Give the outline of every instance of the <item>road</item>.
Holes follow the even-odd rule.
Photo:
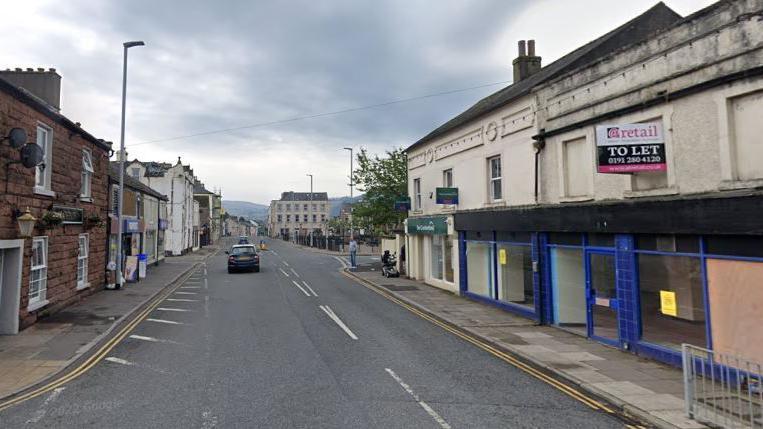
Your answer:
[[[214,256],[158,306],[97,364],[69,383],[0,412],[0,427],[197,428],[229,427],[424,428],[597,428],[624,427],[624,423],[612,416],[593,409],[418,316],[340,274],[341,263],[334,257],[307,251],[273,240],[270,251],[263,252],[261,273],[227,274],[225,254]]]

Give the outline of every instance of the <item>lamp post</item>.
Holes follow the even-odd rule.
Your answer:
[[[350,153],[350,185],[349,183],[350,191],[350,196],[351,200],[350,205],[350,238],[352,239],[354,238],[353,221],[353,200],[352,202],[353,194],[353,148],[349,147],[345,147],[344,150],[348,150]]]
[[[312,206],[313,200],[313,174],[305,174],[310,177],[310,193],[309,200],[310,202],[308,214],[310,216],[308,219],[308,226],[312,220],[313,212]],[[309,233],[309,244],[311,248],[313,245],[313,237],[314,221]]]
[[[123,200],[124,178],[125,148],[124,138],[125,134],[126,87],[127,77],[127,68],[128,48],[145,45],[144,41],[131,41],[123,43],[123,76],[122,89],[121,122],[120,147],[119,158],[119,183],[117,209],[118,227],[116,263],[116,270],[115,289],[120,289],[122,286],[122,245],[123,223]]]

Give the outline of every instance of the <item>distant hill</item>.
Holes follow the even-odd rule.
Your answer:
[[[268,206],[261,204],[244,201],[227,200],[223,200],[222,203],[224,210],[232,215],[245,217],[249,219],[260,220],[265,220],[267,216],[267,212]]]
[[[362,195],[358,196],[350,197],[349,196],[329,198],[330,206],[330,217],[335,217],[339,215],[341,208],[342,204],[347,203],[356,203],[362,199]]]

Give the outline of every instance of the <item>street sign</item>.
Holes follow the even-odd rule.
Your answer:
[[[394,206],[394,210],[397,211],[405,212],[409,211],[411,206],[410,202],[410,198],[406,197],[404,197],[395,201]]]
[[[429,217],[407,218],[407,233],[412,234],[443,235],[447,235],[448,231],[447,218],[443,216],[439,216],[435,217]]]
[[[596,127],[597,160],[597,172],[602,173],[625,173],[663,171],[667,170],[664,136],[661,122],[612,125],[602,125]],[[576,168],[576,165],[569,168]]]
[[[458,204],[458,188],[448,187],[436,187],[436,204]]]

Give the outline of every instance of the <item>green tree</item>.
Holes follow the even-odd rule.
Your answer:
[[[399,227],[407,214],[394,210],[394,202],[399,198],[407,195],[407,158],[404,150],[399,148],[386,152],[386,157],[370,156],[366,149],[362,149],[357,156],[358,167],[353,171],[353,181],[364,194],[361,200],[353,206],[353,219],[358,220],[363,219],[366,223],[381,231],[386,232]]]

